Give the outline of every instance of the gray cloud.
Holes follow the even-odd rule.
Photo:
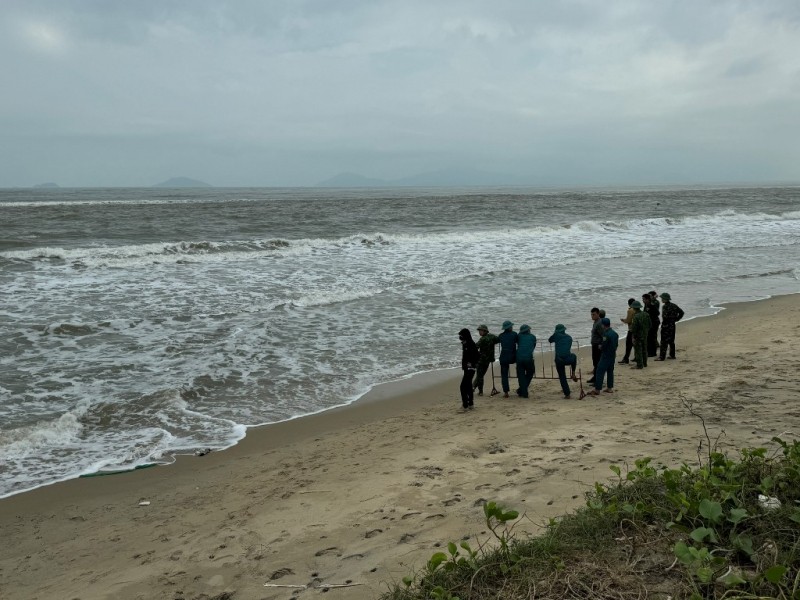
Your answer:
[[[532,183],[654,183],[738,180],[798,180],[800,119],[796,110],[800,96],[800,5],[792,0],[769,2],[562,2],[279,1],[128,1],[7,1],[0,19],[0,74],[6,84],[0,99],[0,186],[26,186],[53,179],[63,185],[145,185],[179,174],[221,185],[307,185],[345,170],[388,179],[455,166],[509,173]]]

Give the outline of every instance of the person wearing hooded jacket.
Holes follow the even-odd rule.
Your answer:
[[[495,362],[495,346],[499,341],[498,337],[489,333],[488,327],[484,324],[480,324],[477,330],[480,335],[479,339],[476,343],[480,354],[475,377],[473,381],[473,389],[478,389],[478,396],[483,396],[484,378],[486,373],[491,363]]]
[[[642,311],[642,303],[635,301],[630,305],[634,312],[630,327],[634,349],[635,365],[633,368],[641,369],[647,367],[647,360],[648,356],[647,347],[647,343],[649,332],[651,326],[649,314]]]
[[[565,399],[570,398],[571,389],[567,383],[566,370],[566,366],[571,366],[571,377],[573,381],[578,381],[575,372],[577,361],[577,356],[571,350],[573,342],[573,338],[567,334],[564,324],[557,324],[553,333],[548,340],[551,344],[554,344],[554,361],[556,369]]]
[[[535,374],[534,355],[537,339],[535,335],[531,333],[531,329],[529,325],[523,324],[520,328],[517,340],[516,358],[517,372],[519,388],[517,392],[520,397],[525,398],[529,398],[529,386]]]
[[[458,332],[462,347],[462,369],[464,373],[462,379],[460,386],[462,405],[464,409],[470,409],[474,406],[474,401],[472,380],[476,370],[479,358],[479,352],[468,328],[464,328]]]
[[[506,320],[502,325],[503,332],[498,336],[501,350],[500,351],[499,359],[501,370],[501,383],[504,394],[504,398],[508,398],[510,389],[509,380],[509,366],[516,363],[516,350],[518,334],[513,331],[513,322]]]

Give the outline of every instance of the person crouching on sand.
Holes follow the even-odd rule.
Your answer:
[[[480,335],[479,339],[476,343],[480,355],[477,367],[475,378],[473,382],[473,389],[477,389],[479,397],[483,395],[484,381],[484,377],[491,363],[495,362],[495,346],[499,341],[498,337],[489,333],[488,327],[484,324],[480,324],[477,330]]]
[[[617,349],[619,341],[618,335],[612,328],[609,318],[603,318],[599,320],[604,330],[600,350],[600,354],[594,379],[594,390],[590,391],[588,395],[597,396],[602,388],[604,375],[607,377],[607,387],[604,391],[608,393],[613,393],[614,377],[614,369]]]
[[[517,340],[517,354],[516,358],[517,372],[519,388],[517,392],[520,397],[525,398],[529,398],[529,386],[535,374],[534,355],[537,340],[536,336],[531,333],[531,329],[527,324],[523,324],[520,328]]]
[[[518,334],[513,331],[513,322],[506,320],[502,326],[503,332],[498,336],[501,349],[499,359],[501,370],[501,381],[504,394],[504,398],[508,398],[510,389],[509,382],[509,366],[516,363],[516,349]]]
[[[554,345],[554,350],[555,356],[554,360],[556,369],[565,399],[569,399],[571,391],[567,381],[565,369],[567,365],[571,367],[571,380],[578,381],[575,372],[577,361],[577,356],[571,350],[573,340],[571,336],[567,334],[564,324],[557,324],[553,334],[549,337],[548,341]]]
[[[462,379],[460,386],[462,405],[464,409],[469,409],[473,408],[474,402],[472,382],[477,366],[479,358],[479,352],[468,328],[464,328],[459,331],[459,336],[462,346],[462,369],[464,373]]]

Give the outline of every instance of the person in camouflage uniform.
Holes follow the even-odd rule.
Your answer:
[[[495,362],[495,352],[494,347],[499,341],[498,337],[489,333],[488,327],[482,323],[477,329],[480,337],[476,344],[479,352],[479,356],[475,378],[473,382],[473,388],[477,388],[479,397],[483,395],[484,377],[491,363]]]
[[[669,359],[675,359],[675,343],[676,323],[683,318],[684,312],[679,306],[671,302],[671,296],[667,293],[663,293],[659,295],[663,301],[663,305],[661,313],[661,334],[660,355],[656,360],[665,360],[669,348]]]
[[[630,305],[634,312],[631,322],[630,328],[634,353],[634,357],[636,365],[633,368],[641,369],[647,366],[647,357],[648,359],[647,344],[648,336],[651,325],[649,315],[642,311],[642,303],[635,301]]]

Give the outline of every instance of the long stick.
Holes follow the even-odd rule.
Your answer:
[[[492,381],[492,389],[490,395],[493,396],[499,394],[499,392],[496,388],[495,383],[495,377],[493,367],[494,361],[489,364],[491,365]]]

